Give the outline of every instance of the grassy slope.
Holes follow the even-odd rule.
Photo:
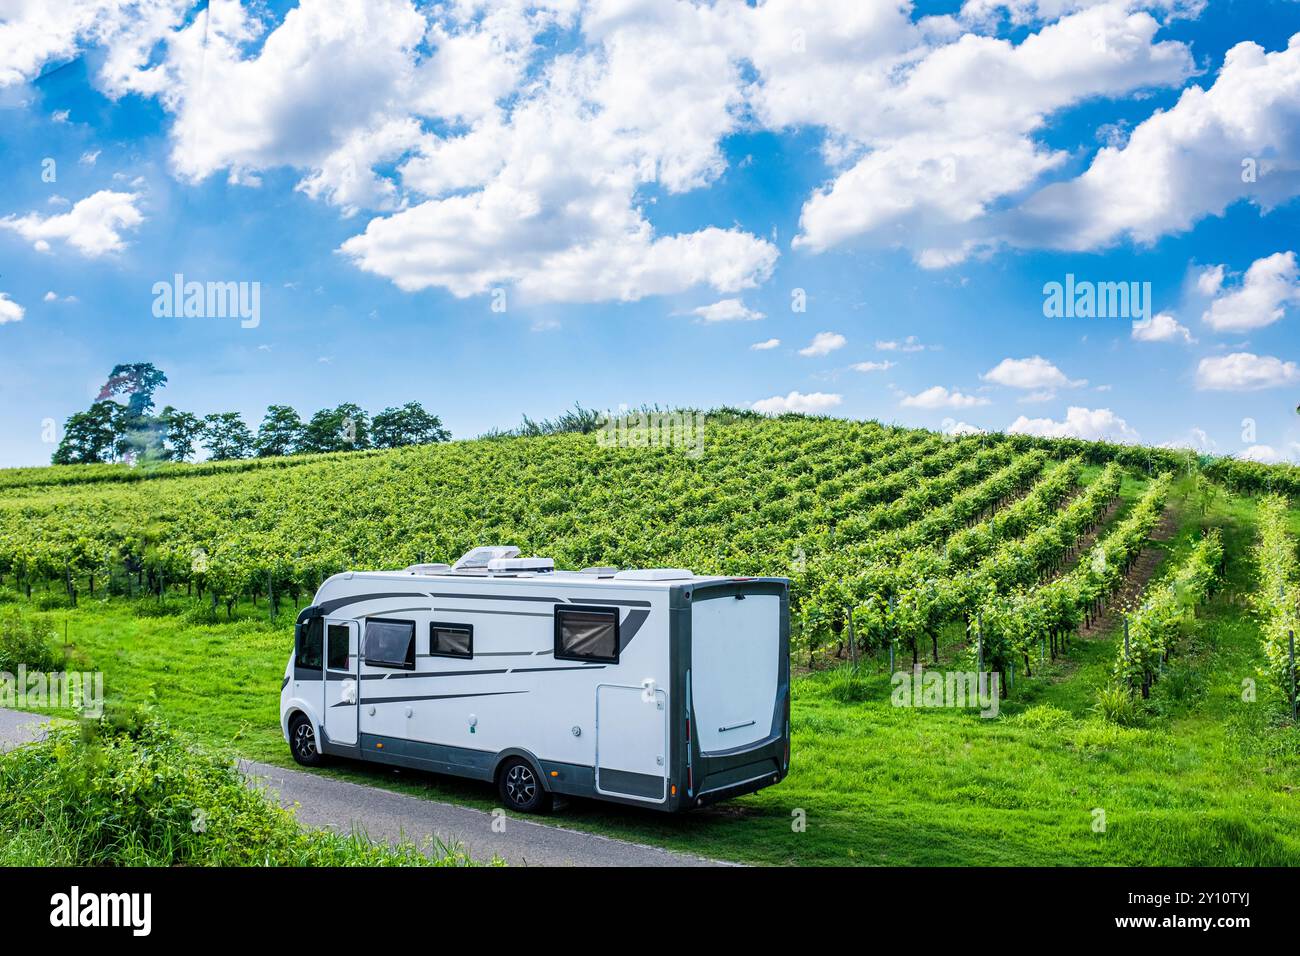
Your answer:
[[[893,708],[883,663],[867,671],[868,700],[844,704],[831,694],[832,675],[815,673],[795,681],[793,767],[784,784],[711,810],[670,818],[584,801],[573,802],[555,822],[719,857],[766,863],[833,864],[1292,864],[1300,862],[1300,812],[1292,793],[1300,783],[1300,732],[1280,721],[1281,703],[1261,682],[1258,703],[1241,702],[1241,680],[1253,676],[1259,656],[1257,628],[1231,596],[1252,589],[1253,502],[1219,499],[1204,520],[1223,527],[1230,560],[1229,586],[1208,608],[1153,696],[1152,715],[1138,728],[1118,728],[1091,717],[1092,690],[1107,680],[1116,650],[1117,634],[1076,645],[1069,659],[1020,682],[997,720],[982,720],[971,712]],[[273,626],[246,604],[235,624],[194,625],[180,609],[158,615],[139,603],[84,601],[77,610],[49,612],[61,632],[64,619],[77,652],[106,672],[110,697],[151,701],[178,725],[264,761],[289,762],[278,728],[277,691],[290,643],[288,618]],[[330,771],[350,778],[485,807],[493,804],[489,787],[424,774],[346,766]],[[1187,548],[1203,520],[1184,505],[1185,523],[1163,547],[1176,555]],[[1092,832],[1094,807],[1106,810],[1106,833]],[[806,812],[807,829],[796,833],[791,824],[795,811]],[[1125,482],[1126,500],[1137,496],[1139,483]],[[958,652],[949,645],[945,665]]]

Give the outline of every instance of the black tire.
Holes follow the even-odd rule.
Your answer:
[[[291,753],[295,762],[303,766],[312,767],[320,766],[324,761],[324,757],[319,751],[314,731],[310,721],[304,714],[296,713],[289,722],[289,740]]]
[[[540,774],[529,760],[520,757],[511,757],[504,761],[498,770],[497,782],[500,799],[506,807],[522,813],[543,813],[549,811],[552,805],[552,795],[545,790]]]

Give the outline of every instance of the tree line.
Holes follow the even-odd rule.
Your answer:
[[[437,415],[427,412],[419,402],[409,402],[398,408],[390,407],[372,416],[354,402],[319,410],[306,421],[289,405],[270,405],[255,433],[237,412],[218,412],[202,416],[167,405],[155,414],[155,392],[167,383],[167,375],[148,362],[116,365],[97,397],[87,410],[73,414],[65,423],[63,436],[51,460],[54,465],[129,461],[190,461],[202,446],[212,461],[397,447],[444,442],[452,437]]]

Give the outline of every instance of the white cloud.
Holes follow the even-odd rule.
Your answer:
[[[819,332],[813,338],[809,345],[799,350],[799,354],[806,357],[817,357],[824,356],[842,347],[847,344],[847,340],[842,334],[831,332]]]
[[[942,386],[934,386],[915,395],[905,395],[900,402],[901,406],[925,409],[954,408],[966,408],[990,404],[987,398],[968,395],[955,390],[951,391]]]
[[[1192,344],[1196,341],[1191,335],[1190,330],[1178,322],[1171,313],[1161,312],[1148,319],[1132,322],[1131,336],[1135,341],[1160,342],[1173,341],[1181,338],[1185,343]]]
[[[25,314],[25,309],[16,302],[9,298],[8,294],[0,292],[0,324],[21,321]]]
[[[1268,445],[1257,444],[1249,447],[1236,456],[1240,459],[1268,464],[1275,464],[1293,461],[1291,456]]]
[[[697,316],[707,323],[731,321],[751,321],[765,318],[764,313],[748,308],[740,298],[727,298],[708,305],[695,308],[689,313]]]
[[[1151,243],[1161,236],[1183,232],[1205,216],[1220,215],[1232,204],[1245,199],[1265,212],[1300,193],[1300,176],[1288,158],[1300,154],[1300,33],[1295,34],[1286,49],[1269,53],[1253,42],[1240,43],[1228,50],[1216,80],[1209,88],[1188,87],[1172,108],[1157,112],[1136,126],[1123,149],[1103,148],[1080,177],[1047,186],[1008,215],[1005,224],[1016,244],[1080,250],[1102,248],[1128,236],[1138,243]]]
[[[944,418],[941,428],[943,433],[951,436],[958,437],[968,435],[976,435],[985,434],[986,430],[977,426],[962,421],[958,421],[951,418]]]
[[[892,361],[866,361],[852,365],[853,370],[866,373],[885,371],[895,367],[896,363]]]
[[[59,297],[54,291],[48,291],[43,297],[43,301],[48,303],[57,301]]]
[[[819,393],[804,394],[797,391],[792,391],[784,397],[779,395],[754,402],[752,408],[760,413],[776,415],[788,412],[815,413],[824,412],[841,404],[842,396],[835,394]]]
[[[1221,264],[1204,268],[1197,277],[1196,284],[1198,290],[1204,297],[1214,297],[1222,287],[1225,277],[1225,266]]]
[[[814,193],[803,207],[796,245],[818,251],[863,236],[877,236],[882,243],[906,245],[924,267],[942,267],[962,260],[979,244],[988,242],[986,218],[997,203],[1031,187],[1067,157],[1035,138],[1052,115],[1091,97],[1121,95],[1145,88],[1178,85],[1195,70],[1189,49],[1182,43],[1154,40],[1161,26],[1150,14],[1131,10],[1128,2],[1117,0],[1068,11],[1065,17],[1028,33],[1020,43],[970,32],[958,37],[951,29],[929,32],[908,21],[909,6],[859,3],[766,4],[755,19],[784,19],[785,35],[774,29],[770,44],[788,47],[791,28],[804,27],[810,36],[805,56],[756,51],[754,63],[764,81],[756,96],[760,113],[768,122],[792,126],[821,123],[832,131],[828,157],[839,169],[833,182]]]
[[[1110,409],[1089,409],[1085,407],[1072,406],[1067,409],[1065,420],[1058,421],[1048,418],[1031,419],[1023,415],[1017,418],[1007,430],[1012,434],[1023,434],[1054,438],[1068,437],[1089,440],[1100,440],[1132,443],[1138,440],[1140,435]]]
[[[1247,270],[1240,285],[1223,292],[1223,266],[1218,267],[1218,280],[1202,284],[1200,288],[1212,287],[1216,296],[1201,318],[1214,330],[1224,332],[1246,331],[1270,325],[1283,317],[1288,305],[1300,303],[1300,273],[1294,252],[1278,253],[1256,260]]]
[[[765,351],[774,349],[780,346],[781,342],[780,338],[771,338],[764,341],[755,343],[750,346],[751,350]]]
[[[1086,384],[1086,380],[1071,380],[1055,365],[1041,356],[1036,355],[1025,359],[1004,359],[981,377],[984,381],[1019,389],[1045,391],[1049,394],[1055,389],[1065,387],[1080,387]]]
[[[1248,391],[1278,387],[1295,383],[1300,380],[1300,369],[1295,362],[1286,361],[1270,356],[1260,356],[1246,352],[1236,352],[1225,356],[1204,358],[1198,365],[1196,380],[1197,388],[1208,390]]]
[[[49,251],[51,240],[63,241],[88,257],[97,257],[106,253],[118,251],[124,247],[122,232],[139,226],[145,219],[135,206],[140,198],[139,194],[102,190],[79,201],[66,213],[45,217],[33,212],[21,218],[10,216],[0,219],[0,228],[13,231],[32,243],[40,251]]]
[[[100,150],[84,151],[79,159],[79,164],[91,166],[95,165],[101,152]]]
[[[1158,447],[1173,449],[1189,449],[1201,453],[1211,453],[1217,448],[1217,444],[1204,429],[1193,427],[1184,437],[1162,444]]]
[[[1053,117],[1086,101],[1181,85],[1197,68],[1185,43],[1158,39],[1165,0],[1014,0],[1014,42],[985,0],[958,15],[921,16],[907,3],[843,0],[700,3],[641,0],[467,0],[427,5],[408,0],[300,0],[278,22],[265,4],[210,4],[193,16],[191,0],[6,0],[19,11],[0,24],[0,85],[30,80],[42,67],[92,44],[104,50],[94,81],[106,95],[156,97],[171,117],[171,166],[187,182],[218,175],[254,187],[270,169],[293,169],[301,191],[348,214],[380,213],[340,247],[349,261],[408,290],[442,288],[463,297],[510,285],[526,300],[583,302],[634,299],[706,286],[730,296],[768,281],[778,254],[775,244],[726,223],[677,235],[659,235],[646,214],[656,191],[677,194],[711,185],[726,170],[725,137],[746,129],[816,129],[832,176],[804,202],[796,245],[815,251],[860,239],[905,246],[926,267],[947,266],[1002,241],[1083,248],[1137,227],[1143,213],[1110,201],[1123,176],[1103,174],[1112,154],[1140,168],[1152,126],[1188,102],[1137,125],[1126,145],[1103,148],[1088,173],[1062,187],[1099,192],[1091,206],[1042,190],[1029,217],[1016,213],[1017,200],[1070,159],[1043,137]],[[1232,156],[1295,156],[1291,54],[1272,54],[1258,70],[1247,44],[1234,49],[1207,98],[1216,100],[1213,116],[1231,116],[1239,98],[1256,124],[1244,131],[1219,122]],[[1152,172],[1134,191],[1141,207],[1195,203],[1197,175],[1164,179]],[[1264,208],[1295,192],[1295,176],[1278,161],[1264,160],[1251,197]],[[1167,151],[1172,164],[1199,163],[1202,151],[1179,140]]]
[[[924,350],[928,347],[920,343],[916,336],[910,335],[902,340],[877,340],[875,344],[876,350],[885,351],[916,352]]]

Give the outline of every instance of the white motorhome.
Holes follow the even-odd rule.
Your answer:
[[[401,571],[341,573],[326,580],[295,625],[295,649],[286,669],[281,690],[281,727],[297,762],[310,766],[335,755],[495,782],[505,805],[527,813],[547,809],[556,794],[590,797],[669,811],[687,809],[760,789],[783,780],[790,766],[788,580],[781,578],[703,577],[677,569],[556,571],[550,559],[520,558],[516,547],[474,548],[454,565],[416,565]]]

